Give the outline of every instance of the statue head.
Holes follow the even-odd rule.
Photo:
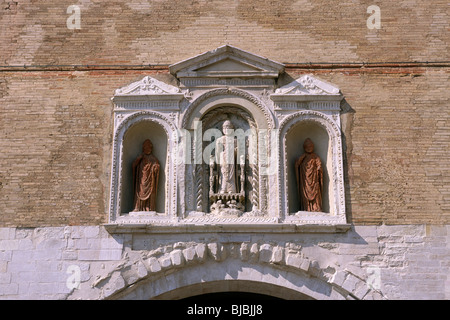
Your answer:
[[[229,120],[225,120],[222,125],[223,132],[226,136],[232,129],[233,131],[234,127],[231,121]]]
[[[151,141],[149,140],[151,139],[146,139],[143,144],[142,151],[143,149],[143,153],[148,155],[152,153],[153,145]]]
[[[307,138],[304,142],[303,147],[305,152],[308,153],[313,153],[314,149],[314,144],[310,138]]]

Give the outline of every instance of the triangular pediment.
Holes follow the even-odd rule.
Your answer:
[[[335,86],[325,82],[311,75],[305,75],[288,84],[278,89],[275,92],[275,94],[286,95],[339,95],[340,89]]]
[[[183,99],[184,95],[179,88],[165,83],[149,76],[146,76],[140,80],[123,87],[116,90],[114,95],[111,99],[115,105],[115,109],[131,109],[144,106],[147,108],[169,110],[179,110],[179,102]]]
[[[192,71],[201,72],[251,72],[264,71],[263,69],[237,61],[229,57],[215,63],[207,65],[207,66],[199,68]]]
[[[180,93],[181,95],[181,91],[179,88],[172,86],[153,78],[149,76],[145,76],[144,78],[138,81],[132,83],[124,87],[120,88],[115,91],[115,96],[125,96],[148,95],[156,95],[175,94]]]
[[[194,78],[216,78],[220,79],[233,78],[277,78],[284,69],[284,65],[275,61],[253,54],[229,45],[225,45],[211,51],[206,52],[196,56],[169,66],[169,71],[179,79]]]
[[[275,93],[270,95],[270,99],[275,102],[275,109],[290,109],[300,107],[304,103],[308,103],[310,109],[331,110],[339,110],[340,106],[340,102],[343,98],[339,88],[336,86],[319,79],[311,75],[304,75],[290,83],[275,90]]]

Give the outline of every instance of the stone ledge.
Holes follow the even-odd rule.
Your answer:
[[[351,224],[304,224],[282,223],[247,224],[216,223],[204,224],[185,224],[181,223],[165,224],[143,223],[109,223],[103,225],[109,233],[145,233],[149,234],[180,233],[227,233],[231,232],[236,233],[318,233],[345,233],[351,228]]]

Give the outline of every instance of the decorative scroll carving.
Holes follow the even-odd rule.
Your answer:
[[[168,94],[181,93],[181,91],[179,88],[172,86],[146,75],[144,78],[125,87],[115,90],[115,96],[140,95]]]
[[[250,166],[252,175],[251,176],[251,184],[252,188],[251,197],[252,211],[256,211],[260,209],[259,202],[259,166],[257,160],[258,149],[257,146],[258,146],[257,141],[254,141],[251,148],[250,162]]]
[[[276,90],[274,94],[305,95],[335,95],[339,94],[339,88],[326,83],[310,75],[304,75],[296,80]]]
[[[203,211],[203,164],[198,164],[196,165],[195,176],[195,182],[197,190],[196,191],[196,210],[199,211]]]

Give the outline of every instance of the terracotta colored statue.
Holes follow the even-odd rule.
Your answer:
[[[151,141],[148,139],[143,142],[143,153],[132,163],[134,190],[134,211],[155,211],[156,207],[156,199],[159,176],[160,166],[158,159],[152,154],[153,145]]]
[[[323,173],[322,164],[319,157],[314,152],[314,145],[311,139],[307,138],[304,143],[303,146],[305,153],[295,162],[295,169],[297,181],[300,204],[300,211],[322,212]]]

